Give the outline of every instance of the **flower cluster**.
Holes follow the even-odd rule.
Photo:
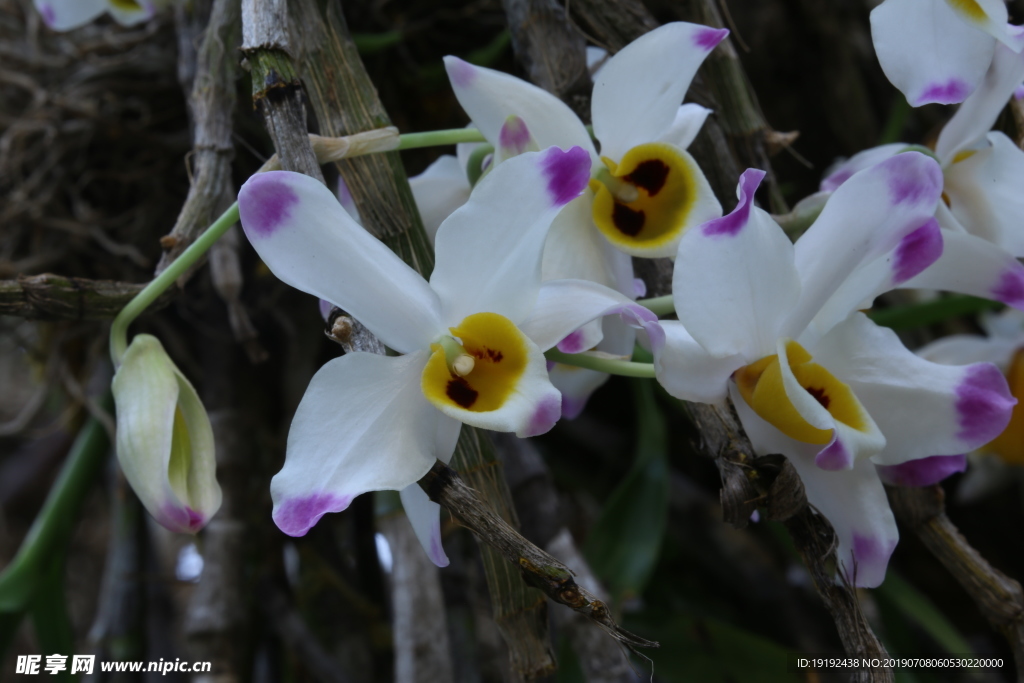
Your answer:
[[[591,131],[561,100],[517,78],[450,57],[444,61],[455,95],[486,142],[460,146],[457,157],[442,157],[411,185],[436,251],[436,267],[426,280],[360,225],[349,195],[338,196],[310,177],[281,171],[251,177],[239,193],[240,220],[251,244],[276,277],[361,321],[392,353],[348,353],[327,363],[314,376],[291,424],[285,465],[271,482],[275,522],[285,534],[304,535],[324,514],[345,510],[361,492],[397,489],[418,537],[435,564],[446,565],[437,507],[415,483],[438,461],[449,462],[463,424],[527,437],[545,433],[562,417],[573,418],[608,374],[548,361],[582,353],[589,359],[629,359],[638,340],[654,357],[648,369],[670,394],[683,400],[734,406],[756,453],[786,455],[802,479],[809,501],[835,527],[840,571],[860,587],[880,585],[899,535],[882,484],[926,486],[964,468],[966,453],[986,449],[1019,462],[1024,415],[1014,407],[1024,386],[1023,335],[995,322],[991,341],[951,338],[915,353],[863,312],[888,290],[910,287],[965,292],[1024,309],[1024,235],[1020,223],[1024,152],[991,126],[1024,76],[1021,30],[1008,24],[1001,0],[886,0],[872,15],[873,36],[885,71],[912,103],[964,101],[931,150],[901,143],[867,150],[834,168],[821,183],[820,215],[794,243],[755,199],[765,171],[747,169],[738,180],[736,208],[725,214],[689,147],[711,111],[682,101],[698,68],[728,31],[687,23],[670,23],[640,38],[604,62],[594,76]],[[142,367],[160,380],[158,406],[136,420],[169,444],[153,457],[126,437],[127,473],[138,490],[149,491],[150,510],[214,508],[214,489],[196,480],[212,474],[212,450],[191,387],[144,337],[128,350],[115,383],[130,427]],[[660,321],[643,303],[644,285],[634,278],[632,258],[674,258],[672,298],[677,319]],[[190,435],[194,454],[187,472],[175,445]],[[923,58],[941,40],[960,47]],[[148,457],[158,485],[141,475]],[[191,531],[193,519],[165,522]]]

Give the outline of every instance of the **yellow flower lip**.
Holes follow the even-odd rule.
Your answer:
[[[820,415],[816,418],[809,414],[808,403],[797,396],[791,396],[786,387],[779,355],[770,355],[741,368],[734,373],[734,379],[743,398],[757,414],[789,437],[801,442],[819,445],[829,444],[833,439],[833,429],[828,427]],[[796,341],[788,340],[785,345],[785,358],[790,372],[804,392],[816,401],[834,420],[862,433],[871,430],[870,418],[849,386],[838,379],[822,366],[812,361],[812,356]],[[820,424],[812,424],[809,418],[815,419]],[[799,409],[795,402],[804,403]]]
[[[431,346],[433,352],[423,371],[421,383],[424,394],[429,401],[446,413],[463,411],[486,412],[500,409],[515,390],[527,367],[528,359],[528,348],[523,334],[510,320],[496,313],[477,313],[467,317],[456,327],[450,329],[452,337],[445,337]]]
[[[630,149],[618,163],[602,156],[605,167],[588,184],[594,192],[593,218],[598,229],[615,245],[624,251],[654,249],[678,240],[686,224],[687,217],[697,202],[698,189],[695,177],[699,172],[679,149],[666,143],[645,143]]]

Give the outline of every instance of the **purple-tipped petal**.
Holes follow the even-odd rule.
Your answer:
[[[640,298],[645,296],[647,292],[647,288],[646,284],[643,279],[639,278],[633,278],[633,293],[635,298]]]
[[[41,3],[38,8],[43,19],[47,26],[52,28],[56,22],[56,14],[51,4],[49,3]]]
[[[630,304],[609,312],[609,314],[618,313],[623,322],[634,328],[645,332],[652,352],[660,353],[665,344],[665,333],[656,314],[639,304]]]
[[[848,563],[847,570],[850,575],[848,578],[853,582],[854,574],[856,575],[855,585],[862,586],[877,586],[882,582],[888,562],[895,548],[897,540],[854,533],[852,539],[852,562]]]
[[[557,344],[558,350],[564,353],[575,354],[587,350],[587,348],[584,343],[585,337],[583,330],[577,330],[567,336]]]
[[[893,269],[894,273],[893,280],[894,284],[899,284],[917,275],[933,263],[942,255],[943,247],[943,241],[941,229],[936,218],[931,218],[926,223],[903,238],[898,245],[894,255]]]
[[[239,208],[241,221],[245,232],[250,241],[270,236],[284,223],[290,218],[293,209],[300,199],[287,182],[287,172],[267,172],[252,177],[243,187],[239,195]]]
[[[163,505],[155,518],[161,525],[173,532],[195,534],[205,526],[207,519],[203,514],[187,506],[181,506],[177,504],[168,502]]]
[[[556,206],[562,206],[579,196],[586,187],[590,177],[591,160],[589,154],[578,145],[566,151],[553,147],[542,153],[540,161],[542,170],[547,180],[547,188],[550,196]]]
[[[695,33],[693,37],[695,45],[705,50],[710,51],[726,38],[729,34],[729,30],[723,28],[719,29],[711,28],[705,28]]]
[[[960,79],[954,78],[942,83],[930,83],[912,105],[916,107],[931,103],[944,104],[955,104],[963,101],[974,89],[971,85]]]
[[[461,87],[467,87],[471,86],[476,77],[477,73],[476,67],[461,59],[456,57],[448,57],[445,61],[449,77],[454,85]]]
[[[562,403],[561,396],[548,395],[537,406],[531,418],[527,429],[518,435],[522,437],[527,437],[540,435],[549,431],[555,425],[562,414]]]
[[[899,465],[889,466],[876,465],[878,473],[883,482],[890,485],[914,487],[930,486],[952,475],[966,470],[967,462],[966,455],[937,455],[906,462]]]
[[[725,216],[704,223],[701,227],[702,234],[709,236],[736,237],[748,222],[756,191],[766,174],[765,171],[757,169],[747,169],[741,176],[738,189],[739,202],[732,212]]]
[[[840,439],[834,436],[833,442],[820,451],[815,457],[815,464],[820,468],[827,471],[834,471],[847,470],[851,468],[853,464],[853,456]]]
[[[284,500],[278,505],[273,514],[274,523],[285,533],[294,537],[304,536],[319,520],[324,515],[331,512],[340,512],[348,508],[351,502],[351,497],[345,496],[339,496],[327,493],[317,493],[302,497]]]
[[[532,137],[524,119],[514,115],[509,117],[503,125],[499,134],[499,143],[502,150],[502,156],[506,158],[524,153],[529,149]]]
[[[970,448],[977,448],[987,443],[1003,432],[1010,420],[1013,408],[1017,401],[1011,394],[1005,378],[996,366],[990,363],[978,363],[967,367],[962,380],[956,389],[956,409],[959,429],[957,436]]]
[[[1024,266],[1015,263],[1001,274],[997,284],[992,291],[993,298],[1015,308],[1024,309]]]
[[[903,153],[894,156],[880,163],[877,167],[887,173],[891,200],[896,205],[906,204],[911,205],[935,203],[943,185],[942,172],[937,162],[929,157],[912,153]]]

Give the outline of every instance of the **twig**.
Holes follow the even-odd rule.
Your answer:
[[[657,643],[643,639],[623,629],[614,622],[606,605],[593,597],[576,583],[571,570],[549,554],[531,544],[481,500],[475,491],[466,485],[454,470],[438,462],[419,483],[431,499],[447,508],[459,523],[467,527],[510,562],[518,566],[525,582],[539,589],[551,599],[584,615],[622,643],[631,647],[658,647]]]
[[[514,562],[510,564],[489,538],[482,538],[477,535],[496,624],[509,649],[509,659],[513,670],[528,678],[537,678],[553,673],[557,665],[549,637],[547,603],[540,591],[527,585],[520,577],[521,567]],[[519,523],[504,474],[488,436],[479,430],[463,428],[452,463],[462,472],[475,494],[488,503],[502,522],[515,531]],[[450,512],[458,519],[458,515],[447,505]]]
[[[1024,592],[1019,582],[1007,576],[987,562],[967,541],[945,513],[945,493],[940,485],[927,487],[886,487],[889,499],[897,518],[912,529],[933,554],[954,576],[972,598],[979,610],[989,623],[1007,639],[1015,657],[1018,681],[1024,681]]]
[[[582,588],[603,601],[607,601],[606,593],[573,541],[572,534],[565,528],[560,509],[559,495],[547,466],[532,440],[518,438],[511,434],[498,433],[493,439],[501,457],[525,536],[571,568]],[[577,656],[587,683],[628,683],[636,679],[631,670],[623,648],[609,647],[606,636],[585,617],[574,611],[557,608],[552,613],[553,622],[564,632]]]
[[[233,156],[232,121],[236,100],[235,83],[238,69],[236,52],[239,42],[239,0],[217,0],[213,6],[204,39],[196,57],[195,76],[189,100],[194,126],[194,135],[192,161],[194,171],[188,194],[171,232],[160,240],[164,251],[154,275],[159,275],[213,220],[224,196],[231,192],[231,163]]]
[[[143,289],[145,285],[105,280],[94,280],[49,274],[21,276],[17,279],[0,281],[0,315],[10,315],[30,319],[53,320],[96,320],[112,318],[136,295]],[[166,306],[173,297],[173,292],[166,292],[153,303],[155,308]]]

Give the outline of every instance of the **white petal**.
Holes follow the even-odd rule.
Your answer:
[[[656,315],[624,295],[596,283],[580,280],[553,280],[542,284],[535,305],[528,318],[520,324],[519,328],[543,350],[550,349],[561,341],[570,333],[592,320],[608,315],[619,314],[632,325],[646,329],[654,346],[658,346],[661,337]]]
[[[587,68],[591,73],[592,80],[596,79],[600,70],[609,56],[607,50],[597,47],[591,46],[587,46],[585,51]]]
[[[995,39],[962,21],[945,2],[933,0],[886,0],[871,12],[872,37],[881,66],[887,77],[906,97],[908,102],[914,107],[929,103],[951,104],[961,102],[978,87],[992,59]]]
[[[471,189],[464,170],[456,157],[449,155],[442,155],[422,173],[409,179],[409,183],[426,231],[432,242],[440,225],[449,215],[468,201]]]
[[[1024,309],[1024,266],[1003,249],[974,235],[943,230],[943,255],[920,274],[903,283],[902,287],[945,290],[997,300],[1019,309]]]
[[[468,202],[453,213],[440,227],[435,238],[436,264],[429,283],[442,301],[442,315],[447,327],[456,325],[468,315],[479,312],[496,312],[518,324],[532,309],[540,284],[542,251],[552,222],[563,206],[580,195],[589,178],[590,160],[583,150],[577,147],[566,152],[554,147],[538,153],[526,153],[499,164],[477,184]]]
[[[891,251],[857,267],[839,287],[833,296],[824,304],[811,323],[813,334],[819,337],[827,333],[832,327],[848,317],[854,310],[870,308],[877,296],[902,285],[929,267],[941,257],[944,247],[943,233],[936,219],[930,218],[920,227],[905,236]]]
[[[56,31],[67,31],[84,25],[102,14],[107,8],[106,0],[34,0],[34,4],[48,27]]]
[[[729,34],[727,30],[680,22],[664,25],[639,37],[607,61],[595,80],[592,103],[592,116],[595,136],[601,143],[601,155],[617,161],[630,149],[639,144],[657,140],[669,130],[674,121],[685,94],[698,68],[713,48]]]
[[[904,152],[855,174],[833,193],[816,221],[795,243],[795,258],[802,285],[800,303],[785,326],[785,336],[797,338],[823,306],[857,268],[897,248],[901,241],[932,218],[942,190],[942,173],[935,160],[917,152]]]
[[[457,99],[474,124],[494,147],[498,146],[501,127],[509,116],[516,115],[523,119],[541,149],[553,146],[567,148],[578,145],[586,150],[596,163],[596,154],[588,132],[574,112],[558,98],[538,87],[507,74],[490,69],[474,66],[456,57],[448,56],[443,60]]]
[[[247,237],[262,259],[278,278],[294,287],[335,304],[360,321],[386,345],[400,352],[424,349],[444,331],[440,322],[440,304],[437,297],[420,275],[406,264],[386,246],[355,223],[325,186],[310,177],[291,172],[267,172],[252,176],[238,193],[241,221]]]
[[[960,150],[973,147],[981,143],[1014,92],[1024,78],[1024,55],[1015,53],[1004,46],[996,46],[992,61],[981,83],[972,95],[968,97],[941,131],[936,144],[936,154],[945,166],[950,164]]]
[[[947,167],[945,190],[953,214],[967,231],[1002,247],[1016,257],[1024,257],[1024,232],[1020,220],[1024,213],[1024,193],[1020,192],[1024,184],[1024,152],[1002,132],[991,132],[987,138],[991,146],[975,152],[968,157]]]
[[[630,256],[614,248],[601,234],[593,223],[592,212],[593,192],[587,188],[582,196],[572,201],[562,209],[553,222],[544,247],[542,266],[542,280],[567,279],[580,279],[593,281],[627,294],[633,278],[632,260]]]
[[[448,567],[449,561],[442,544],[440,520],[440,505],[431,501],[427,495],[416,482],[401,490],[400,495],[403,507],[417,537],[431,561],[439,567]]]
[[[862,170],[866,169],[891,157],[907,148],[906,143],[892,143],[868,149],[858,153],[848,159],[833,166],[828,170],[820,185],[820,190],[830,192],[834,191],[854,174]]]
[[[783,318],[796,303],[801,288],[794,265],[794,247],[782,230],[766,212],[754,206],[754,193],[764,175],[763,171],[748,169],[742,176],[737,190],[740,201],[731,214],[685,231],[680,241],[674,269],[673,294],[678,318],[697,342],[714,357],[725,357],[740,354],[750,362],[774,353],[779,328]]]
[[[721,404],[728,392],[729,377],[737,370],[749,362],[739,354],[722,357],[712,356],[697,343],[679,321],[663,321],[661,325],[666,337],[663,349],[654,353],[654,365],[657,379],[670,395],[684,400],[704,403]]]
[[[823,338],[815,353],[815,358],[850,386],[886,436],[885,448],[873,459],[877,464],[894,465],[934,455],[957,455],[973,450],[999,435],[1008,424],[1014,400],[1001,373],[993,365],[984,363],[967,366],[948,366],[929,362],[906,349],[892,330],[876,325],[858,312]]]
[[[1019,344],[1012,340],[997,338],[988,338],[977,335],[962,334],[944,337],[916,350],[917,355],[931,362],[948,365],[963,365],[980,362],[991,362],[1005,372],[1014,353]]]
[[[838,540],[837,557],[843,571],[850,582],[858,587],[876,587],[884,581],[888,561],[899,539],[898,530],[882,484],[873,464],[867,459],[860,459],[852,470],[828,471],[819,468],[805,458],[795,456],[791,461],[799,474],[804,485],[808,502],[826,517],[834,528]]]
[[[688,103],[680,106],[670,127],[665,133],[660,136],[659,141],[672,144],[684,150],[688,148],[695,138],[712,110],[693,103]]]
[[[324,513],[345,510],[357,494],[374,490],[401,490],[419,480],[433,465],[439,455],[437,451],[440,413],[424,398],[421,387],[421,375],[429,352],[424,351],[398,357],[388,357],[362,353],[348,354],[327,363],[314,376],[297,410],[289,432],[285,465],[271,482],[275,524],[292,537],[304,535]]]

